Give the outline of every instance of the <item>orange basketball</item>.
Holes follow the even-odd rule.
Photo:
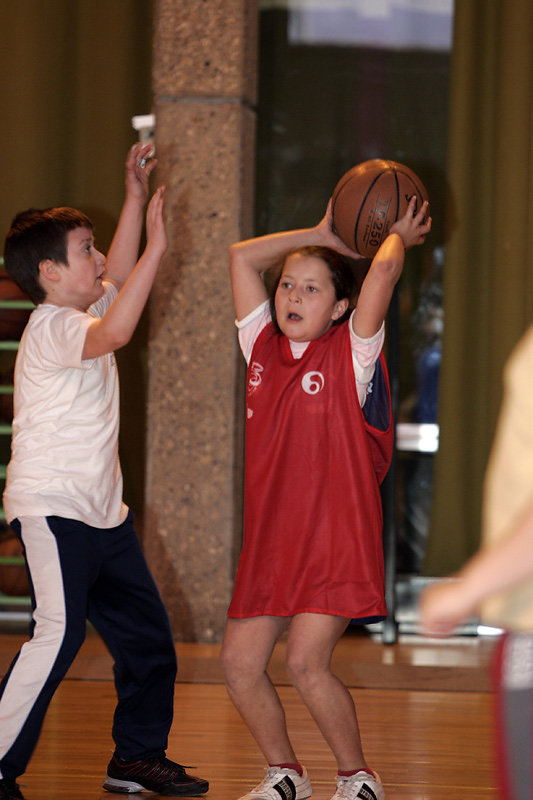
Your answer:
[[[359,164],[350,169],[337,183],[332,196],[333,229],[347,246],[366,257],[373,257],[388,234],[391,225],[405,214],[411,197],[417,196],[417,210],[428,197],[424,184],[409,167],[393,161],[378,159],[373,159]]]

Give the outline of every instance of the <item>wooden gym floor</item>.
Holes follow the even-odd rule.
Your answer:
[[[492,771],[491,698],[487,668],[495,642],[492,637],[462,637],[444,642],[403,635],[395,645],[387,645],[365,633],[348,632],[338,645],[333,669],[350,688],[356,704],[367,760],[382,776],[388,800],[487,800],[496,796]],[[98,636],[91,633],[52,702],[37,749],[21,782],[26,800],[107,800],[121,796],[107,793],[100,787],[113,746],[110,732],[114,701],[111,661]],[[168,756],[195,769],[191,771],[210,780],[209,800],[236,800],[264,777],[264,762],[223,688],[217,645],[178,644],[179,678],[176,685],[174,725],[170,736]],[[307,767],[312,781],[315,800],[329,800],[334,791],[335,762],[308,714],[286,677],[283,664],[284,646],[282,641],[274,653],[270,672],[285,705],[289,727],[298,756]],[[3,675],[24,637],[21,633],[5,632],[0,637],[0,671]],[[132,798],[158,797],[150,793],[128,795]]]

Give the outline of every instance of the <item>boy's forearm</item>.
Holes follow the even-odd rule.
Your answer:
[[[161,255],[148,248],[143,254],[112,304],[102,319],[105,325],[113,335],[123,340],[124,345],[131,338],[147,301],[155,279],[161,258]]]
[[[140,198],[133,196],[127,196],[121,211],[118,224],[106,260],[106,269],[107,277],[112,280],[120,287],[124,284],[137,262],[144,217],[144,202]]]
[[[88,330],[83,355],[84,359],[92,358],[119,349],[129,342],[135,330],[147,301],[161,260],[162,254],[154,248],[147,248],[119,292],[117,296],[103,317],[95,321]]]

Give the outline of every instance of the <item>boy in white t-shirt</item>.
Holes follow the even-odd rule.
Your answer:
[[[16,216],[6,239],[4,259],[7,272],[36,304],[22,337],[16,363],[12,452],[4,496],[5,516],[23,544],[31,585],[33,613],[30,640],[24,644],[0,685],[0,800],[23,798],[16,780],[25,771],[38,739],[45,714],[54,693],[82,644],[88,618],[102,635],[115,661],[115,681],[118,699],[112,731],[116,746],[103,787],[110,791],[129,793],[145,789],[169,796],[205,794],[208,782],[187,774],[184,768],[164,757],[172,719],[176,658],[168,616],[143,556],[129,509],[122,501],[122,478],[118,454],[119,404],[117,370],[113,351],[129,342],[147,300],[167,242],[163,218],[164,187],[157,188],[146,210],[146,249],[137,261],[150,173],[155,165],[149,144],[132,146],[126,164],[126,198],[107,259],[95,248],[92,224],[84,214],[71,208],[31,209]]]

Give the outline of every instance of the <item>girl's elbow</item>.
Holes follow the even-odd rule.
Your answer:
[[[377,272],[382,279],[394,285],[398,280],[401,275],[403,267],[403,262],[393,257],[386,257],[378,262],[375,266]]]

